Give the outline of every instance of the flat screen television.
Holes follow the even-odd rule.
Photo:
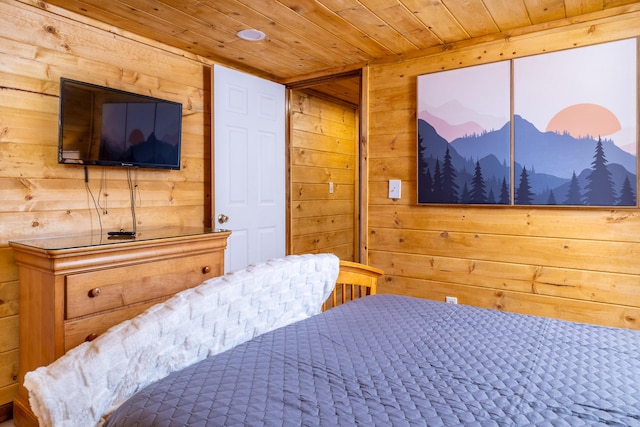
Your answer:
[[[59,163],[70,164],[149,168],[180,170],[182,122],[182,104],[174,102],[63,78],[60,83],[60,104],[58,158]]]

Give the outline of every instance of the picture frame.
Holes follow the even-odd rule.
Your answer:
[[[636,206],[637,160],[637,43],[636,38],[515,59],[513,72],[514,180],[515,186],[514,205],[531,205]]]
[[[637,38],[422,75],[417,77],[417,203],[426,205],[451,204],[568,206],[637,206],[638,85],[637,58]]]
[[[418,204],[510,204],[510,194],[510,65],[508,61],[494,63],[418,76]]]

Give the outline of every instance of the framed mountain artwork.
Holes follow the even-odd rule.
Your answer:
[[[619,41],[418,76],[417,85],[417,171],[418,204],[442,204],[600,206],[637,206],[638,99],[637,38]]]
[[[418,76],[417,105],[418,170],[417,183],[419,204],[510,204],[510,61],[488,64]]]
[[[577,205],[600,206],[636,206],[637,160],[637,39],[629,39],[614,42],[515,59],[513,71],[514,133],[514,205]]]

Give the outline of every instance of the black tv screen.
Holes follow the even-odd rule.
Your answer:
[[[182,104],[147,96],[62,78],[60,85],[60,108],[58,158],[59,163],[72,164],[133,167],[167,169],[180,169],[180,156],[182,125]]]

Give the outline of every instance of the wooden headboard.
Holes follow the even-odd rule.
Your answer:
[[[376,294],[378,277],[385,273],[381,270],[374,267],[354,262],[346,261],[340,261],[340,269],[334,290],[322,307],[322,311],[364,296]]]

